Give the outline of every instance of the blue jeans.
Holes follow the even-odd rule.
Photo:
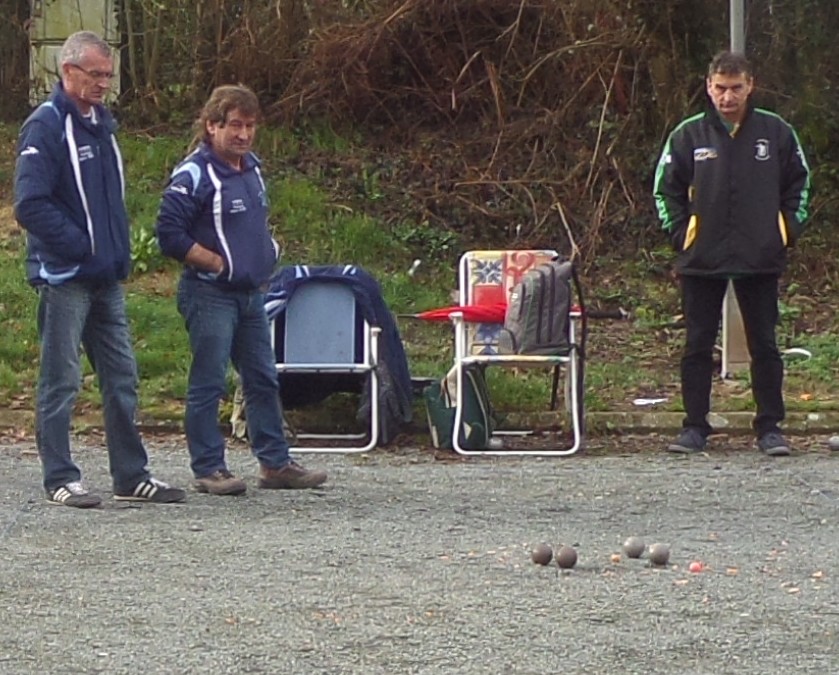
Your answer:
[[[227,368],[231,361],[241,377],[245,400],[246,421],[252,450],[260,464],[268,468],[280,468],[291,462],[283,429],[278,380],[262,291],[225,290],[212,282],[182,277],[179,284],[177,301],[179,311],[184,318],[192,352],[185,417],[185,429],[193,474],[199,478],[227,468],[225,460],[225,441],[218,424],[219,403],[227,392]]]
[[[46,285],[39,288],[38,325],[41,347],[36,416],[36,439],[43,470],[44,487],[49,490],[81,478],[81,472],[71,458],[70,439],[71,416],[81,381],[80,350],[81,344],[96,373],[102,398],[109,465],[115,491],[129,491],[150,475],[147,468],[148,456],[135,425],[137,372],[125,310],[123,289],[119,283],[95,284],[78,280],[55,286]]]

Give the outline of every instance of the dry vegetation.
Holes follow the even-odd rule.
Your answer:
[[[317,117],[364,132],[381,178],[406,196],[385,202],[394,210],[382,214],[386,221],[405,219],[453,230],[471,245],[549,245],[580,255],[589,268],[599,255],[622,251],[644,251],[662,245],[649,194],[653,166],[665,134],[680,118],[704,105],[702,72],[711,53],[727,44],[727,25],[700,3],[615,0],[473,0],[395,0],[367,3],[366,14],[315,25],[286,87],[270,109],[275,119],[294,124]],[[780,2],[764,17],[755,2],[749,24],[756,37],[751,51],[765,60],[759,102],[802,118],[800,130],[815,154],[830,154],[830,145],[815,135],[824,126],[809,123],[823,98],[813,93],[809,108],[802,96],[781,96],[782,86],[796,91],[798,80],[784,78],[813,71],[803,57],[824,38],[800,34],[801,8]],[[824,14],[836,14],[834,6],[810,1]],[[826,192],[820,192],[817,210],[830,204]],[[830,78],[830,66],[813,78]]]
[[[157,130],[188,122],[213,85],[234,81],[246,82],[261,94],[273,119],[297,125],[319,120],[363,135],[369,156],[356,158],[388,194],[375,207],[386,222],[403,221],[449,229],[471,245],[549,245],[580,254],[588,266],[608,251],[645,251],[661,244],[649,194],[653,165],[667,129],[703,104],[702,72],[711,53],[728,45],[728,18],[717,0],[287,0],[227,2],[220,0],[127,0],[119,4],[119,24],[124,28],[122,113],[131,123]],[[834,56],[832,27],[839,23],[839,4],[832,0],[752,0],[746,4],[748,51],[758,67],[758,99],[794,121],[819,173],[818,209],[829,213],[837,160],[832,140],[839,131],[833,82],[839,77],[839,55]],[[18,8],[2,26],[4,43],[26,40],[24,2],[12,3]],[[300,162],[313,171],[328,160],[314,155]]]
[[[316,115],[373,130],[384,148],[398,147],[408,152],[399,182],[410,187],[419,220],[455,229],[471,240],[551,245],[591,252],[602,238],[604,227],[631,222],[648,211],[644,184],[652,158],[628,150],[638,147],[647,117],[642,101],[653,87],[646,56],[651,40],[648,27],[628,14],[615,13],[607,2],[529,2],[518,0],[483,0],[468,3],[445,0],[408,0],[362,22],[330,25],[316,35],[307,58],[301,62],[275,111],[283,120]]]

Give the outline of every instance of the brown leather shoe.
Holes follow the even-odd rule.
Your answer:
[[[195,489],[201,493],[207,493],[217,495],[238,495],[243,494],[246,490],[246,485],[243,480],[233,475],[230,471],[225,469],[217,471],[210,475],[195,479]]]
[[[260,465],[258,487],[265,489],[308,489],[320,486],[327,480],[327,472],[319,470],[308,470],[297,463],[292,461],[280,469],[273,469]]]

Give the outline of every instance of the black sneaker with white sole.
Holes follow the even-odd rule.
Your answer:
[[[92,494],[85,488],[80,481],[72,481],[63,485],[47,490],[47,501],[52,504],[61,505],[77,508],[94,508],[99,506],[102,501],[98,495]]]
[[[130,501],[160,503],[177,503],[185,501],[186,497],[186,492],[182,489],[173,487],[162,481],[150,477],[136,485],[134,489],[128,492],[114,492],[114,499],[120,501]]]

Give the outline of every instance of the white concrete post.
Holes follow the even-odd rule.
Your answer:
[[[729,282],[723,304],[722,321],[722,365],[721,374],[723,378],[728,378],[749,368],[750,360],[743,322],[733,285]]]

